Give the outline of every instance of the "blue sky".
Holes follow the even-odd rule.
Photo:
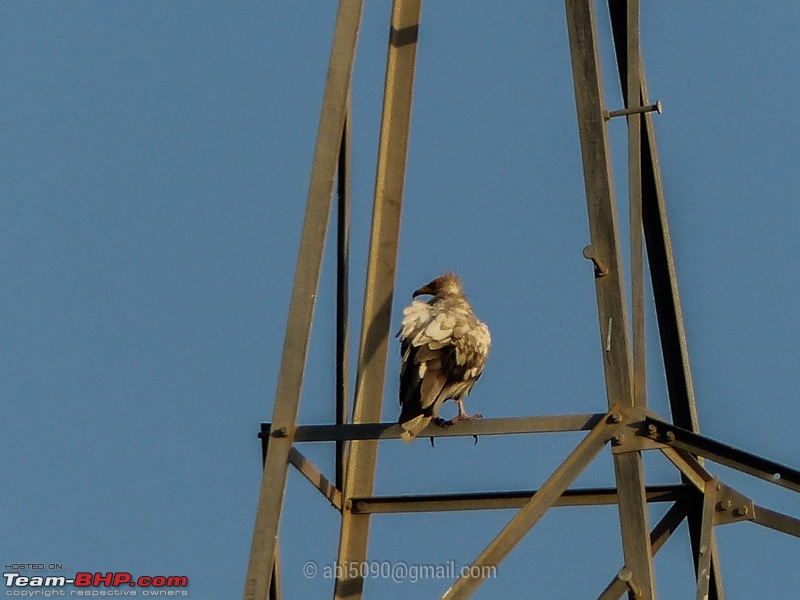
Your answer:
[[[0,452],[5,483],[0,524],[2,562],[59,562],[77,570],[189,576],[195,600],[233,598],[241,594],[260,479],[259,423],[270,418],[334,19],[335,1],[208,3],[4,2],[0,8],[0,141],[2,331]],[[413,289],[448,269],[460,273],[477,314],[491,326],[494,344],[489,364],[466,406],[488,417],[596,412],[606,408],[591,265],[580,254],[589,239],[563,4],[512,1],[500,3],[429,2],[423,10],[393,322]],[[800,91],[797,73],[799,7],[776,1],[719,5],[648,3],[642,8],[642,44],[651,98],[663,101],[657,134],[702,432],[795,467],[799,464],[797,407],[800,279],[797,256],[800,123],[791,108]],[[381,494],[537,488],[577,443],[579,435],[544,435],[428,443],[380,445],[376,492]],[[546,598],[592,597],[622,564],[615,507],[550,511],[474,597],[493,598],[531,592]],[[354,79],[353,116],[352,339],[357,341],[367,249],[390,2],[366,2]],[[503,511],[374,517],[369,558],[414,563],[469,563],[514,514]],[[800,587],[798,540],[745,524],[717,528],[725,586],[731,598],[788,597]],[[306,560],[329,565],[336,555],[337,513],[296,473],[290,474],[282,533],[285,596],[290,599],[328,596],[333,582],[301,574]],[[300,412],[302,424],[333,421],[334,265],[331,242],[326,255]],[[656,558],[657,587],[663,599],[691,595],[691,561],[683,528]],[[799,516],[798,496],[715,466],[712,471],[762,504]],[[449,581],[408,583],[368,580],[368,593],[388,599],[441,595]],[[665,415],[667,404],[651,308],[649,405]],[[598,11],[608,108],[620,107],[607,16]],[[621,119],[610,124],[618,199],[625,223],[625,126]],[[391,351],[382,418],[396,420],[397,351]],[[607,452],[578,480],[578,485],[610,485],[614,478]],[[678,481],[663,459],[647,456],[647,483]],[[332,446],[302,448],[332,477]],[[650,520],[657,520],[667,507],[655,506]]]

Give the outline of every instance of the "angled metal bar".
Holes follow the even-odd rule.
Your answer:
[[[654,115],[650,111],[642,116],[641,140],[642,218],[664,366],[673,421],[680,426],[695,432],[699,431],[699,426],[675,266],[654,131]],[[627,105],[648,105],[649,101],[641,53],[637,58],[629,57],[627,50],[629,5],[627,1],[608,0],[608,3],[622,91]],[[695,547],[699,542],[699,520],[693,517],[689,521],[690,538]],[[711,590],[722,590],[716,568],[712,574]],[[639,75],[639,86],[635,85],[629,79],[629,74]]]
[[[702,510],[700,544],[696,551],[697,571],[696,575],[697,581],[696,600],[709,600],[709,585],[711,577],[712,538],[714,515],[716,500],[717,481],[713,479],[706,482]]]
[[[273,438],[268,449],[261,485],[243,596],[245,600],[263,600],[267,598],[275,555],[276,543],[283,503],[288,466],[288,457],[295,428],[326,235],[331,207],[334,182],[362,8],[362,0],[341,0],[338,10],[324,94],[317,140],[308,194],[306,212],[302,232],[272,419],[273,428],[285,432],[285,437]]]
[[[754,517],[753,522],[766,527],[800,538],[800,519],[774,511],[755,504]]]
[[[281,600],[283,595],[282,594],[280,559],[280,545],[279,540],[276,539],[276,545],[272,576],[269,589],[269,600]]]
[[[518,491],[420,495],[410,496],[388,496],[356,497],[352,498],[352,511],[360,513],[405,513],[523,508],[539,490],[523,490]],[[615,504],[619,501],[616,488],[584,488],[582,489],[566,489],[554,503],[554,507],[593,506]],[[648,486],[646,493],[648,502],[675,502],[688,497],[688,490],[683,484],[672,485]]]
[[[655,556],[678,527],[686,516],[688,503],[684,501],[678,501],[673,505],[656,525],[650,533],[650,539],[653,556]],[[624,570],[624,566],[620,571],[601,593],[598,597],[598,600],[618,600],[630,589],[627,583],[620,578],[620,573]]]
[[[632,359],[628,336],[628,327],[615,203],[610,164],[610,157],[593,0],[566,0],[566,9],[588,210],[592,244],[583,253],[595,262],[595,277],[608,402],[633,407],[632,378]],[[619,506],[625,564],[633,573],[632,584],[640,590],[643,598],[654,598],[654,581],[641,456],[639,452],[614,454],[615,475],[620,496]]]
[[[337,172],[337,261],[336,298],[336,424],[347,424],[349,409],[348,397],[349,373],[349,264],[350,242],[350,220],[351,110],[351,92],[348,90],[347,108],[342,133]],[[335,484],[338,489],[342,488],[344,476],[345,454],[346,444],[344,440],[337,440],[335,447]]]
[[[646,406],[646,349],[643,250],[642,207],[641,138],[641,114],[631,114],[627,116],[628,138],[628,174],[631,266],[631,281],[633,340],[633,392],[634,404],[638,406]],[[626,54],[628,59],[627,96],[627,107],[632,109],[639,100],[640,79],[638,66],[640,50],[639,35],[639,0],[627,0],[627,27]]]
[[[417,42],[421,8],[420,0],[394,0],[388,49],[383,111],[378,155],[372,227],[366,281],[366,285],[353,418],[354,424],[380,421],[386,367],[404,182],[410,124]],[[343,490],[346,499],[354,495],[372,495],[377,457],[377,442],[372,440],[354,441],[350,445]],[[339,564],[350,564],[366,560],[370,516],[343,510],[338,557]],[[336,577],[334,598],[361,598],[363,591],[363,578]]]
[[[702,493],[705,489],[705,484],[713,478],[697,460],[692,455],[675,449],[670,447],[661,448],[662,453],[678,468],[682,475],[683,480],[694,485],[696,489]]]
[[[712,461],[749,474],[789,489],[800,492],[800,471],[717,441],[707,437],[672,425],[649,416],[645,420],[646,426],[652,425],[658,429],[658,441],[693,454],[702,456]]]
[[[599,423],[580,443],[546,481],[538,491],[490,543],[472,564],[471,573],[488,571],[485,567],[498,565],[530,530],[596,456],[608,441],[624,425],[611,419],[612,410],[603,422]],[[461,576],[443,596],[442,600],[452,600],[468,598],[483,582],[482,578]]]
[[[637,598],[655,598],[654,575],[652,560],[652,551],[648,534],[649,523],[644,486],[644,476],[642,460],[639,452],[619,454],[614,456],[615,475],[619,494],[619,508],[625,565],[632,573],[632,584],[638,591]],[[631,592],[630,597],[634,597]]]
[[[708,578],[708,600],[724,600],[724,595],[722,585],[721,571],[719,566],[717,545],[715,532],[712,528],[706,539],[704,531],[704,512],[706,508],[706,496],[705,491],[714,478],[705,481],[703,488],[696,493],[694,499],[690,500],[687,518],[687,522],[689,530],[691,550],[695,572],[695,576],[698,580],[702,576]],[[704,571],[705,566],[700,561],[702,547],[706,547],[705,553],[710,554],[709,570]]]
[[[649,268],[656,309],[656,313],[673,420],[678,426],[698,432],[699,427],[676,271],[669,228],[654,129],[654,115],[649,111],[644,117],[641,133],[642,214]],[[649,104],[645,74],[640,53],[637,71],[640,81],[640,92],[633,86],[634,100],[629,100],[627,41],[627,19],[628,3],[624,1],[609,0],[608,3],[621,86],[626,105],[633,106],[639,102],[642,107]]]
[[[711,570],[709,584],[709,589],[710,593],[707,597],[708,600],[724,600],[724,592],[722,584],[722,572],[720,563],[720,559],[718,547],[714,530],[712,530],[711,537]]]
[[[281,600],[282,594],[280,560],[280,548],[279,537],[276,537],[275,550],[272,573],[269,586],[269,596],[270,600]],[[262,471],[265,464],[269,441],[270,425],[262,423],[259,437],[262,441]]]
[[[327,498],[333,507],[341,512],[342,506],[341,491],[324,476],[318,467],[293,446],[290,451],[289,458],[289,462],[313,485],[318,489],[323,496]]]
[[[431,424],[418,437],[444,437],[483,436],[505,434],[538,433],[575,431],[589,431],[602,420],[604,413],[554,416],[499,418],[460,422],[452,427],[444,428]],[[295,433],[295,442],[313,442],[343,440],[363,440],[400,439],[400,429],[395,421],[385,423],[355,423],[343,425],[320,425],[298,426]],[[261,426],[268,427],[269,423]]]

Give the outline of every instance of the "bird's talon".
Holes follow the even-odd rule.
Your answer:
[[[476,435],[471,436],[473,437],[474,441],[474,445],[477,445],[478,441],[478,436]]]
[[[440,427],[445,428],[449,427],[454,423],[450,420],[447,420],[440,417],[437,417],[433,419],[433,423]]]

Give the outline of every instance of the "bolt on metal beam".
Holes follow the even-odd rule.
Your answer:
[[[613,118],[655,112],[662,115],[663,107],[660,101],[658,101],[654,104],[644,106],[640,106],[610,111],[605,111],[604,115],[606,120],[609,120]]]

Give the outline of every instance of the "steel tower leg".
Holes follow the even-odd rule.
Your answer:
[[[566,8],[584,172],[592,244],[584,253],[595,262],[596,288],[608,402],[626,407],[634,406],[632,357],[629,339],[622,273],[620,247],[610,162],[594,10],[592,0],[566,0]],[[616,481],[619,494],[619,507],[625,565],[632,573],[632,582],[642,598],[655,598],[655,592],[642,460],[640,451],[614,454]]]
[[[289,454],[293,441],[324,247],[332,201],[332,196],[347,108],[347,101],[362,10],[363,0],[342,0],[339,5],[325,90],[297,263],[273,413],[271,433],[262,480],[243,597],[247,600],[266,600],[275,559],[277,537],[286,483]]]
[[[388,52],[383,111],[379,147],[373,215],[353,416],[353,423],[380,422],[391,321],[391,312],[399,238],[400,222],[410,122],[414,72],[421,7],[421,0],[395,0],[393,4]],[[366,560],[370,515],[353,513],[349,499],[355,496],[370,496],[373,492],[377,455],[377,441],[353,441],[350,445],[344,480],[342,517],[338,558],[339,566]],[[333,596],[338,599],[362,597],[364,581],[362,577],[350,578],[344,577],[336,580]]]
[[[647,251],[671,410],[674,423],[680,427],[699,433],[699,427],[677,280],[655,138],[653,114],[647,113],[638,117],[643,121],[640,133],[642,204],[641,218],[647,244]],[[643,62],[639,53],[630,54],[631,25],[627,15],[634,0],[609,0],[608,4],[622,90],[627,106],[634,106],[638,102],[642,106],[649,104]],[[689,511],[688,523],[696,567],[701,524],[699,518],[700,504],[697,509]],[[723,595],[718,563],[715,559],[711,566],[709,600],[722,600]],[[713,555],[717,556],[716,539],[712,530],[711,543]]]

